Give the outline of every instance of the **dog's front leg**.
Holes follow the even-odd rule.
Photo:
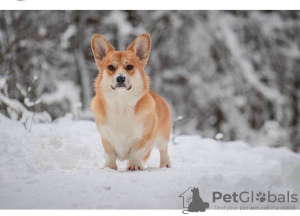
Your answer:
[[[106,167],[116,170],[118,169],[116,162],[117,156],[114,149],[113,148],[109,142],[103,138],[102,137],[102,142],[105,152],[105,160],[106,160],[104,165],[104,169]]]
[[[143,166],[141,161],[142,159],[142,150],[138,150],[134,148],[131,148],[129,155],[128,165],[127,166],[127,170],[135,171],[138,170],[143,170]]]
[[[142,163],[142,159],[144,155],[145,152],[144,149],[145,140],[143,138],[142,140],[138,142],[134,145],[131,148],[129,154],[129,158],[127,168],[127,170],[135,171],[138,170],[142,170],[144,169]]]

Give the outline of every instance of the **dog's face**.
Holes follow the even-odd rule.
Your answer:
[[[101,35],[95,34],[92,39],[92,48],[95,60],[97,64],[100,74],[100,83],[102,91],[109,92],[114,91],[118,92],[122,91],[123,92],[129,91],[138,93],[144,91],[148,86],[148,78],[144,72],[145,67],[149,56],[150,48],[150,38],[148,34],[143,34],[136,38],[126,51],[115,51],[114,47],[107,41]]]

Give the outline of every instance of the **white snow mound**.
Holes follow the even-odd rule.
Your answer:
[[[182,209],[182,199],[177,197],[189,187],[198,187],[203,200],[210,203],[210,209],[214,209],[214,205],[241,206],[250,204],[238,203],[226,203],[221,201],[212,204],[212,191],[218,191],[225,193],[229,193],[245,191],[256,191],[278,193],[286,193],[287,189],[291,193],[297,193],[300,200],[300,156],[286,148],[257,147],[253,148],[241,141],[231,142],[220,142],[210,139],[203,139],[199,136],[181,136],[176,139],[176,145],[170,144],[169,150],[173,168],[158,169],[159,157],[158,150],[154,150],[149,160],[145,165],[145,171],[127,172],[125,162],[118,162],[119,170],[101,169],[104,163],[103,152],[100,137],[94,122],[86,121],[72,121],[68,116],[54,123],[33,125],[31,133],[26,132],[22,124],[11,120],[0,114],[0,209],[7,209],[55,209],[68,209],[73,208],[88,209],[92,208],[113,209]],[[285,203],[275,204],[279,206],[293,206],[300,208],[299,201],[295,203]],[[258,206],[262,206],[266,203],[254,203]]]

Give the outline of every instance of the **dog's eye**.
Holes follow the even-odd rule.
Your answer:
[[[109,65],[108,68],[110,71],[114,71],[115,69],[113,65]]]
[[[127,65],[126,68],[126,70],[132,70],[133,69],[133,65]]]

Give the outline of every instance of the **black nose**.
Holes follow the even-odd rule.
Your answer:
[[[125,82],[126,78],[125,76],[118,76],[116,79],[117,83],[119,84],[123,84]]]

